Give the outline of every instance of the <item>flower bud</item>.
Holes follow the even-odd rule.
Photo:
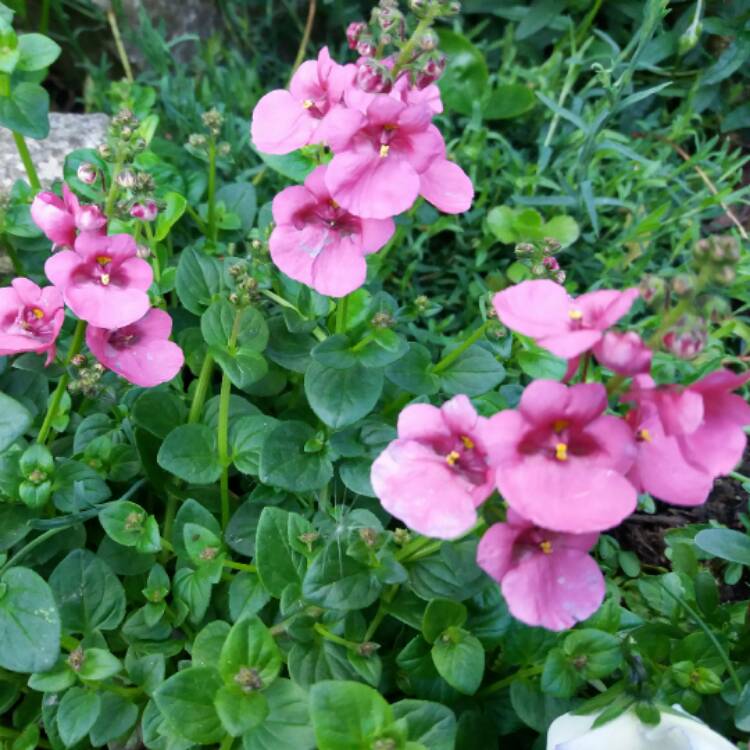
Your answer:
[[[560,271],[560,267],[559,263],[556,258],[551,256],[547,256],[542,259],[543,266],[549,271],[554,272]]]
[[[395,322],[392,316],[387,312],[382,311],[376,313],[371,320],[372,327],[383,329],[389,328],[393,326]]]
[[[363,39],[356,45],[356,50],[359,55],[363,57],[373,57],[376,52],[376,47],[371,39]]]
[[[388,71],[382,66],[372,59],[367,59],[358,66],[356,77],[356,82],[359,87],[367,93],[387,93],[391,90],[392,84]]]
[[[95,167],[91,163],[84,163],[80,164],[77,170],[77,177],[82,182],[89,185],[93,184],[97,180],[98,173]]]
[[[83,205],[77,213],[76,218],[76,225],[80,232],[95,231],[100,230],[106,223],[106,218],[97,205]]]
[[[79,368],[86,365],[86,357],[81,354],[76,354],[71,360],[71,364],[75,367]]]
[[[658,304],[664,298],[666,291],[666,282],[660,277],[650,274],[644,276],[639,286],[640,296],[647,304]]]
[[[695,280],[693,276],[689,274],[679,274],[672,279],[671,288],[674,294],[678,297],[686,297],[692,292],[695,287]]]
[[[415,298],[414,303],[415,308],[420,312],[425,312],[428,308],[430,304],[429,298],[425,295],[420,295]]]
[[[367,29],[367,24],[363,21],[353,21],[348,26],[346,30],[346,36],[349,48],[353,50],[357,49],[357,45],[362,35]]]
[[[158,207],[155,201],[151,200],[146,201],[141,203],[137,203],[133,205],[130,211],[130,215],[134,218],[149,222],[154,220],[158,213]]]
[[[730,285],[734,282],[736,275],[735,269],[728,265],[724,265],[717,269],[714,275],[716,282],[725,285]]]
[[[108,144],[100,144],[97,148],[97,153],[104,159],[109,159],[111,156],[111,150]]]
[[[192,133],[188,139],[188,143],[191,147],[196,148],[201,148],[206,145],[207,139],[205,135],[197,133]]]
[[[562,271],[562,270],[557,273],[555,277],[555,281],[560,284],[564,284],[564,283],[566,279],[566,275],[565,271]]]
[[[421,68],[415,75],[415,84],[417,88],[422,89],[434,83],[440,78],[444,71],[446,66],[446,57],[440,53],[425,60]]]
[[[682,359],[689,360],[695,358],[706,346],[708,338],[705,321],[695,316],[684,316],[664,335],[662,342],[665,348],[674,355]]]
[[[136,252],[137,257],[144,260],[148,259],[151,255],[151,251],[149,247],[142,244],[138,244]]]
[[[129,126],[123,126],[120,132],[120,137],[124,140],[128,141],[133,134],[133,129]]]
[[[516,255],[520,256],[533,254],[535,249],[533,244],[527,242],[525,243],[518,243],[515,247],[514,251]]]
[[[219,156],[224,157],[228,156],[231,152],[231,145],[227,142],[220,142],[217,147],[217,152]]]
[[[419,46],[422,50],[429,51],[435,50],[438,46],[439,42],[438,35],[431,29],[424,32],[421,36],[418,41]]]
[[[136,182],[136,177],[134,173],[130,170],[123,170],[117,175],[116,180],[117,184],[121,187],[125,189],[131,189],[135,186]]]
[[[649,372],[651,366],[652,352],[635,332],[626,332],[608,331],[595,346],[593,352],[598,362],[617,374],[629,377],[639,374]]]

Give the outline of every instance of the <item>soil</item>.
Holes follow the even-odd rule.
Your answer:
[[[703,524],[713,520],[727,527],[743,531],[746,530],[740,520],[740,514],[747,512],[750,497],[740,482],[728,476],[717,479],[707,502],[698,507],[679,507],[658,503],[656,514],[634,514],[613,533],[624,549],[634,552],[642,563],[655,566],[669,567],[669,563],[664,553],[666,545],[663,536],[670,530],[692,524]],[[727,598],[747,598],[747,586],[741,582]],[[738,471],[746,476],[750,474],[750,448],[746,453]],[[742,596],[731,595],[742,592]]]

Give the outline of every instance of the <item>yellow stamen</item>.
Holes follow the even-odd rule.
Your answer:
[[[35,307],[31,309],[31,311],[35,318],[40,319],[44,318],[44,312],[41,308]]]
[[[107,285],[109,285],[111,279],[109,274],[103,274],[100,278],[102,284],[106,286]]]
[[[97,255],[96,260],[99,265],[103,266],[111,262],[112,258],[108,256],[98,256]]]
[[[452,451],[446,455],[445,460],[450,466],[454,466],[458,462],[460,458],[460,454],[456,451]]]
[[[637,438],[638,440],[648,442],[652,442],[652,437],[648,429],[643,428],[638,431]]]
[[[553,550],[552,542],[545,540],[540,543],[539,546],[540,550],[546,555],[550,555]]]
[[[473,441],[467,436],[461,436],[460,439],[464,446],[467,450],[471,450],[474,449],[475,445]]]
[[[329,205],[333,208],[336,209],[340,208],[340,206],[334,199],[330,199],[329,201]]]
[[[555,433],[559,434],[569,426],[569,421],[562,419],[558,419],[553,422],[553,429]]]
[[[314,106],[314,102],[309,99],[305,99],[302,103],[303,108],[308,109],[312,108]]]
[[[583,315],[583,311],[576,309],[571,309],[568,314],[570,319],[573,320],[578,320],[582,319]]]
[[[569,458],[567,452],[568,448],[567,444],[561,442],[556,444],[555,449],[555,456],[557,460],[561,461],[565,461]]]
[[[388,156],[390,148],[387,144],[382,144],[379,152],[380,158],[384,158]]]

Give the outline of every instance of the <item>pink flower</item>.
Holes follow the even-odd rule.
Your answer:
[[[149,222],[154,220],[158,214],[158,207],[155,201],[151,200],[148,200],[143,203],[137,203],[133,205],[130,211],[130,215],[134,218]]]
[[[561,532],[580,533],[599,531],[615,526],[633,511],[636,505],[636,490],[624,476],[630,470],[635,458],[635,441],[628,426],[622,419],[604,414],[607,404],[606,390],[601,384],[580,384],[569,387],[550,380],[536,380],[523,391],[518,410],[501,411],[489,420],[487,448],[490,463],[496,470],[497,487],[512,508],[539,526]]]
[[[625,332],[607,331],[594,347],[593,352],[598,362],[617,374],[630,377],[639,374],[646,373],[650,370],[652,358],[652,352],[644,343],[638,334],[631,332]]]
[[[72,247],[76,237],[76,231],[103,234],[107,223],[106,218],[96,205],[86,205],[82,206],[67,185],[63,184],[63,195],[62,199],[52,192],[46,191],[38,193],[33,200],[30,211],[33,220],[49,239],[57,246]]]
[[[399,214],[409,209],[420,194],[442,211],[457,213],[467,210],[473,198],[473,187],[469,178],[456,164],[447,160],[444,141],[439,131],[431,124],[432,112],[426,105],[407,105],[388,95],[376,95],[367,107],[366,115],[359,115],[352,110],[345,110],[347,118],[345,123],[339,113],[332,114],[329,143],[335,155],[328,168],[326,183],[334,199],[353,214],[366,218],[385,218]],[[351,130],[352,113],[360,117],[360,124],[356,132]]]
[[[457,395],[439,408],[426,404],[413,404],[403,409],[398,420],[398,436],[373,463],[371,474],[372,485],[384,508],[416,532],[448,540],[469,531],[476,522],[476,508],[493,492],[492,473],[488,470],[485,445],[488,420],[478,415],[466,395]]]
[[[307,177],[303,186],[292,186],[279,193],[273,201],[273,216],[276,224],[269,241],[271,256],[274,262],[285,274],[325,295],[341,297],[358,288],[364,283],[367,271],[365,256],[382,248],[393,234],[395,227],[392,219],[361,219],[350,214],[333,201],[325,185],[326,166],[320,166]]]
[[[562,358],[572,358],[589,350],[601,341],[605,330],[612,326],[629,311],[638,294],[638,290],[633,288],[622,292],[614,290],[601,290],[588,293],[576,298],[570,297],[562,286],[550,280],[529,280],[513,286],[495,295],[493,303],[499,318],[507,327],[523,335],[533,338],[538,345]]]
[[[144,316],[150,305],[147,291],[153,279],[151,266],[147,262],[136,257],[137,248],[133,237],[127,234],[119,234],[108,236],[83,233],[75,241],[74,250],[65,250],[50,257],[45,264],[45,274],[62,293],[66,303],[77,316],[95,326],[111,329],[122,327],[138,320]]]
[[[12,281],[11,287],[0,288],[0,355],[5,356],[25,352],[32,352],[47,355],[46,365],[54,359],[56,351],[55,343],[64,321],[64,312],[62,294],[53,287],[41,288],[27,278],[17,278]]]
[[[637,378],[633,388],[622,399],[636,402],[636,408],[626,416],[635,434],[638,448],[636,460],[629,477],[637,487],[666,502],[678,505],[693,506],[705,502],[717,477],[731,472],[741,459],[746,445],[744,426],[750,424],[750,407],[743,398],[731,392],[750,380],[750,372],[738,375],[722,368],[683,390],[674,386],[657,388],[648,377]]]
[[[136,322],[121,328],[110,330],[89,326],[86,333],[86,340],[90,350],[100,363],[135,385],[143,387],[152,387],[169,381],[177,375],[184,362],[184,355],[179,346],[168,340],[172,327],[172,320],[168,313],[156,308],[151,308],[145,316]]]
[[[340,65],[331,59],[328,48],[324,47],[320,51],[317,61],[305,61],[294,74],[288,90],[280,89],[272,91],[261,98],[253,112],[251,133],[254,144],[262,152],[273,154],[287,154],[306,145],[325,142],[325,129],[327,116],[342,100],[346,87],[351,84],[356,71],[353,65]]]
[[[596,612],[605,597],[605,581],[597,563],[587,554],[597,541],[598,534],[565,534],[538,527],[510,509],[506,522],[492,525],[480,541],[477,552],[477,564],[500,584],[503,595],[513,616],[530,626],[539,626],[555,631],[567,630]]]

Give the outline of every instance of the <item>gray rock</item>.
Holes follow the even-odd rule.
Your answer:
[[[95,148],[106,140],[106,135],[109,119],[106,114],[86,114],[50,113],[50,134],[46,139],[39,141],[27,138],[26,142],[42,185],[48,187],[57,179],[62,179],[64,161],[67,154],[74,150],[82,148]],[[0,194],[7,195],[15,181],[20,178],[28,181],[27,176],[10,131],[0,127]]]

